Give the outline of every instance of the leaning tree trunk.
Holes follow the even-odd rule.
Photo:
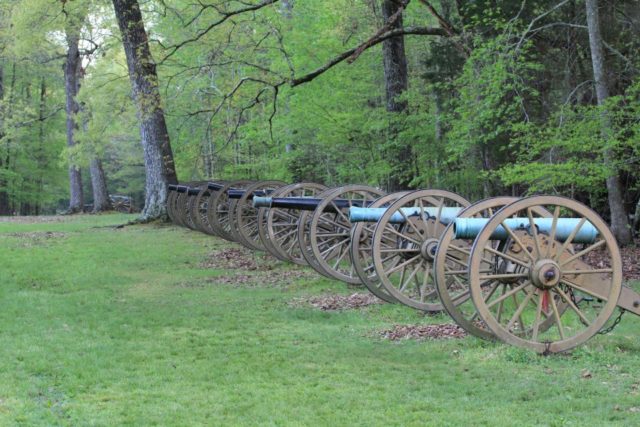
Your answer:
[[[605,150],[605,163],[610,169],[610,174],[606,180],[611,218],[611,229],[616,238],[621,245],[631,244],[632,236],[629,221],[626,214],[623,201],[621,185],[612,150]],[[586,0],[586,11],[591,54],[598,105],[602,106],[609,96],[609,92],[603,52],[603,42],[600,30],[599,16],[597,0]],[[611,136],[610,123],[605,115],[602,122],[602,134],[605,139]]]
[[[150,219],[164,217],[166,213],[167,185],[173,183],[177,183],[174,161],[160,96],[156,68],[149,47],[148,39],[139,5],[137,0],[113,0],[114,9],[122,37],[132,89],[132,93],[137,107],[137,115],[140,123],[141,141],[143,147],[146,177],[145,194],[145,205],[142,215],[142,219]]]
[[[110,201],[106,183],[106,179],[100,158],[96,155],[90,160],[90,169],[93,198],[93,211],[94,213],[107,211],[113,209]]]
[[[64,70],[66,101],[66,132],[67,146],[71,148],[76,145],[75,138],[75,133],[78,128],[76,117],[79,110],[79,106],[76,100],[79,89],[81,74],[81,61],[79,49],[79,30],[74,28],[67,28],[66,33],[67,49],[66,63],[65,61]],[[70,186],[70,201],[68,209],[69,213],[75,213],[82,212],[83,208],[83,193],[80,167],[70,162],[68,171]]]
[[[398,98],[408,89],[408,72],[403,35],[384,40],[382,47],[386,102],[386,110],[391,113],[395,113],[398,117],[407,111],[407,102]],[[389,130],[389,137],[392,146],[384,154],[391,166],[392,171],[388,185],[388,191],[396,191],[407,189],[412,178],[410,173],[411,155],[411,146],[399,144],[393,140],[397,138],[399,130],[394,118]],[[403,3],[398,0],[382,0],[382,12],[385,26],[389,24],[390,19],[404,7]],[[401,13],[390,27],[390,29],[403,29],[403,19]]]

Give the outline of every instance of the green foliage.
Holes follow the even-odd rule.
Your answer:
[[[603,32],[607,45],[607,65],[613,96],[604,111],[595,108],[588,40],[582,7],[550,1],[526,2],[487,0],[459,3],[459,9],[450,2],[432,3],[459,33],[456,37],[408,36],[404,38],[409,71],[409,88],[402,96],[409,108],[402,114],[386,113],[381,44],[361,52],[355,61],[345,61],[307,83],[290,88],[290,81],[323,66],[337,55],[371,37],[381,26],[379,2],[340,0],[328,2],[309,1],[281,2],[224,19],[222,14],[246,7],[248,3],[234,0],[216,2],[218,9],[188,0],[165,2],[153,0],[140,2],[159,76],[159,83],[179,180],[276,178],[288,181],[320,181],[330,185],[361,183],[387,187],[393,177],[408,178],[412,187],[449,189],[473,200],[493,195],[551,192],[574,196],[593,205],[606,215],[604,178],[615,168],[620,172],[629,209],[637,202],[640,192],[638,169],[638,68],[637,5],[630,1],[602,5]],[[65,167],[71,160],[85,168],[94,154],[102,157],[110,191],[142,199],[145,180],[137,117],[130,99],[128,71],[110,1],[0,0],[1,21],[12,25],[0,25],[0,63],[4,72],[5,94],[0,102],[0,147],[18,156],[1,170],[14,211],[28,211],[35,202],[41,212],[66,203]],[[95,50],[83,60],[86,68],[79,99],[83,105],[77,146],[70,150],[64,147],[64,113],[56,109],[65,103],[61,68],[65,51],[64,30],[80,26],[83,50]],[[411,2],[403,17],[405,26],[439,26],[439,22],[421,2]],[[46,119],[39,122],[40,108],[37,89],[43,77],[47,88]],[[412,158],[398,168],[396,155],[408,148]],[[13,63],[18,69],[14,91],[8,90]],[[610,133],[602,135],[603,114],[611,127]],[[29,177],[40,174],[49,177],[40,185]],[[49,186],[46,196],[37,197],[39,185]],[[206,35],[201,31],[219,21]],[[612,154],[606,166],[603,154]]]
[[[567,106],[552,116],[547,123],[539,124],[526,123],[517,128],[518,133],[510,145],[510,151],[515,154],[514,163],[503,167],[498,173],[501,179],[507,184],[526,184],[530,193],[586,193],[597,199],[605,194],[601,184],[615,169],[634,175],[640,165],[638,154],[640,147],[640,99],[637,94],[640,83],[635,83],[624,96],[611,97],[604,106]],[[606,152],[614,153],[615,163],[605,163]],[[608,133],[602,133],[604,123]]]

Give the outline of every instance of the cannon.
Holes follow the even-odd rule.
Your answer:
[[[461,209],[471,205],[468,201],[457,194],[442,190],[417,190],[409,193],[399,198],[384,210],[377,221],[371,241],[372,265],[375,271],[376,284],[397,301],[421,311],[436,312],[443,310],[435,288],[435,282],[432,271],[434,257],[439,240],[446,226]],[[374,215],[371,220],[378,219]]]
[[[380,190],[366,186],[350,186],[322,191],[318,184],[312,184],[312,194],[295,197],[288,193],[286,198],[281,194],[275,194],[270,197],[255,197],[253,201],[254,206],[281,216],[285,215],[290,217],[281,223],[267,221],[263,239],[273,240],[280,248],[279,255],[292,259],[299,264],[308,264],[325,276],[354,284],[360,283],[355,273],[349,255],[350,230],[351,226],[348,220],[348,208],[355,206],[367,206],[384,193]]]
[[[622,262],[619,249],[614,237],[605,222],[593,211],[577,201],[557,196],[535,196],[516,201],[504,207],[487,219],[475,237],[468,263],[468,282],[472,299],[478,313],[478,317],[496,337],[505,342],[541,353],[563,352],[583,343],[601,330],[617,308],[640,316],[640,294],[622,285]],[[592,226],[598,233],[592,240],[580,240],[580,230]],[[511,228],[508,218],[528,218],[529,227]],[[536,226],[541,218],[547,218],[551,211],[550,228],[542,229]],[[563,235],[562,226],[566,219],[577,220],[567,234]],[[502,240],[500,227],[504,228],[508,237]]]
[[[306,201],[311,199],[327,189],[325,185],[309,182],[293,184],[277,189],[267,197],[253,197],[253,206],[258,208],[258,230],[260,238],[267,251],[280,260],[292,262],[301,265],[307,265],[306,261],[302,255],[297,240],[297,230],[300,213],[299,205],[291,206],[274,204],[272,200],[304,199]]]
[[[259,181],[248,186],[244,190],[238,191],[231,190],[227,191],[230,202],[229,211],[229,232],[235,241],[250,249],[262,251],[267,251],[260,238],[258,227],[258,209],[253,206],[252,200],[255,195],[264,195],[269,194],[279,188],[286,186],[287,184],[281,181]]]
[[[223,183],[220,188],[214,188],[208,187],[211,191],[207,206],[207,211],[206,216],[211,227],[218,236],[230,241],[236,241],[231,231],[230,212],[232,202],[228,196],[227,191],[231,189],[244,189],[253,184],[253,181],[245,180],[238,180]]]

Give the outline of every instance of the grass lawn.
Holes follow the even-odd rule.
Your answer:
[[[550,425],[557,426],[640,425],[640,319],[628,314],[612,334],[596,337],[570,354],[543,357],[502,344],[488,343],[469,337],[463,339],[391,342],[380,338],[379,331],[397,324],[449,322],[445,316],[425,317],[406,307],[376,304],[359,310],[325,312],[295,301],[310,295],[353,293],[354,289],[260,255],[255,255],[256,270],[214,268],[204,262],[210,254],[236,245],[181,228],[154,225],[113,228],[131,218],[124,215],[43,218],[36,221],[13,220],[0,222],[0,425],[137,425],[310,425],[452,425]]]

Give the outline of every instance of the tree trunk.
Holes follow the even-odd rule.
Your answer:
[[[599,16],[597,0],[585,0],[590,47],[598,106],[603,105],[609,96],[609,91],[604,62],[603,47],[603,42],[600,30]],[[605,163],[610,169],[610,175],[606,180],[611,218],[611,228],[619,244],[624,245],[631,243],[632,237],[629,221],[625,211],[622,194],[622,190],[617,168],[614,162],[614,153],[610,150],[605,150]],[[602,123],[602,134],[605,139],[611,136],[610,123],[605,114]]]
[[[407,102],[398,99],[408,89],[408,70],[403,37],[399,36],[385,40],[382,47],[386,102],[386,112],[402,114],[407,111]],[[388,191],[397,191],[407,189],[412,178],[409,165],[411,164],[411,146],[398,145],[395,140],[399,132],[398,124],[393,120],[389,130],[389,137],[391,148],[386,151],[385,155],[391,166],[392,171],[388,185]],[[399,0],[382,0],[382,12],[385,25],[403,6]],[[403,25],[403,19],[401,14],[392,25],[390,29],[401,29]]]
[[[6,191],[6,185],[4,180],[0,180],[0,215],[8,215],[8,199]],[[4,99],[4,76],[2,64],[0,64],[0,107],[2,107],[2,102]],[[0,141],[4,140],[4,125],[3,120],[5,116],[5,112],[0,109]],[[0,167],[4,166],[3,165],[2,159],[0,157]]]
[[[91,180],[93,195],[93,211],[94,213],[107,211],[113,209],[110,201],[106,183],[106,179],[100,158],[95,154],[90,163],[90,168]]]
[[[76,145],[75,138],[75,133],[78,128],[76,118],[79,108],[76,98],[79,91],[81,74],[81,61],[79,49],[79,29],[70,27],[66,29],[67,54],[64,71],[66,102],[66,130],[67,146],[71,148]],[[83,194],[81,172],[78,166],[70,162],[68,171],[70,186],[70,199],[68,213],[75,213],[82,212],[83,208]]]
[[[145,205],[142,215],[143,219],[166,217],[167,185],[177,181],[172,151],[160,97],[156,67],[149,48],[148,40],[139,5],[137,0],[113,0],[114,9],[120,30],[127,61],[133,96],[137,109],[137,114],[140,125],[141,138],[144,154],[146,178],[145,193]]]
[[[45,179],[44,172],[47,162],[45,150],[45,132],[46,100],[47,90],[45,77],[41,77],[40,92],[39,119],[39,130],[38,134],[39,138],[39,144],[36,158],[38,170],[37,173],[37,187],[40,195],[44,195],[44,183]],[[35,214],[40,215],[42,211],[42,198],[38,198],[35,208]]]

